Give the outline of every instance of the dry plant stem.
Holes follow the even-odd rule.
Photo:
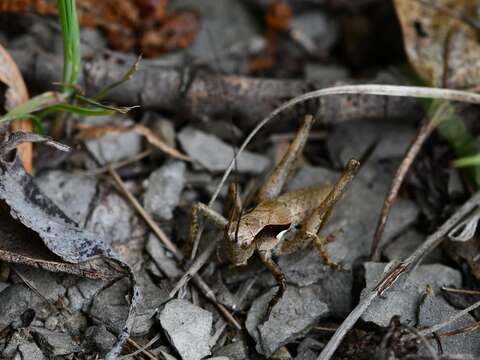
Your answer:
[[[158,358],[147,350],[150,346],[154,344],[160,337],[160,335],[156,335],[155,337],[151,339],[148,343],[143,346],[141,346],[135,342],[135,341],[130,338],[126,341],[129,343],[134,346],[137,350],[130,354],[124,355],[119,357],[118,360],[123,360],[131,358],[141,353],[151,360],[158,360]]]
[[[462,294],[469,295],[480,295],[480,291],[476,290],[463,289],[451,288],[447,287],[443,287],[440,289],[449,292]]]
[[[422,330],[419,333],[424,336],[434,333],[447,326],[479,307],[480,307],[480,301],[479,301],[464,309],[458,312],[450,318],[449,319],[445,321]]]
[[[200,256],[198,256],[194,263],[190,266],[184,274],[177,282],[169,294],[169,298],[173,298],[176,294],[203,266],[214,252],[217,247],[218,240],[214,240],[216,241],[212,241]]]
[[[394,285],[402,274],[407,274],[432,250],[441,243],[441,242],[452,228],[471,211],[480,206],[480,192],[477,192],[460,208],[433,234],[428,237],[411,255],[388,272],[376,286],[372,288],[347,317],[337,330],[320,354],[317,360],[328,360],[331,358],[346,334],[376,298]],[[461,313],[471,311],[472,306],[479,307],[480,301],[461,312],[457,313],[456,316]],[[439,330],[436,327],[433,331]]]
[[[129,190],[127,188],[119,176],[114,169],[109,168],[109,173],[112,177],[117,185],[132,205],[139,213],[157,237],[174,256],[179,264],[183,261],[183,257],[180,251],[168,237],[158,226],[155,222]],[[218,309],[221,314],[239,330],[242,328],[238,321],[233,316],[225,307],[217,301],[213,292],[200,276],[196,275],[193,278],[194,283],[208,300],[209,299]]]
[[[470,103],[480,103],[480,94],[463,91],[439,88],[418,87],[385,85],[346,85],[318,90],[303,94],[286,102],[272,112],[259,123],[250,133],[241,145],[224,174],[209,202],[207,206],[212,207],[218,196],[228,177],[234,168],[236,160],[240,153],[244,151],[247,146],[259,131],[281,112],[298,104],[313,98],[318,98],[329,95],[356,94],[362,94],[392,96],[428,98],[440,98],[448,100],[465,102]],[[196,240],[201,236],[202,228],[200,228]]]
[[[148,149],[144,151],[127,159],[116,162],[110,163],[109,165],[91,170],[84,171],[80,171],[77,173],[84,175],[100,175],[109,172],[109,168],[116,170],[129,165],[137,162],[143,159],[148,156],[152,153],[152,149]]]
[[[256,125],[241,145],[224,174],[211,199],[208,205],[212,206],[219,194],[230,173],[232,172],[236,159],[245,149],[258,132],[274,118],[284,111],[300,103],[302,103],[310,99],[320,98],[329,95],[360,94],[422,98],[433,98],[470,103],[480,104],[480,94],[465,91],[439,88],[418,87],[387,85],[375,85],[350,85],[327,88],[306,93],[299,96],[295,97],[278,107]]]
[[[195,70],[191,72],[194,76],[186,79],[183,63],[167,66],[159,60],[145,60],[141,62],[138,70],[131,79],[108,94],[108,101],[124,105],[139,105],[145,109],[155,109],[180,114],[190,120],[201,120],[207,118],[217,118],[227,113],[234,114],[240,128],[250,130],[265,116],[285,101],[303,93],[326,86],[314,82],[286,79],[264,79],[231,75],[221,75]],[[395,118],[399,119],[418,118],[423,111],[419,101],[401,101],[389,98],[375,98],[364,96],[353,97],[332,97],[323,99],[319,107],[316,101],[290,110],[281,117],[286,129],[294,129],[291,119],[303,117],[306,113],[311,113],[331,124],[357,119],[374,119],[380,121]],[[99,54],[92,59],[84,59],[84,80],[80,84],[91,94],[121,78],[136,58],[111,52]],[[40,90],[51,89],[52,82],[61,81],[58,70],[62,65],[61,58],[50,53],[19,50],[11,50],[12,55],[21,69],[26,79]]]
[[[248,282],[238,290],[236,294],[235,294],[238,300],[234,307],[238,309],[246,298],[249,292],[252,288],[256,281],[255,277],[250,279],[246,281]],[[225,330],[227,323],[221,318],[218,320],[220,324],[214,334],[210,339],[210,343],[212,347],[215,345],[222,334]]]
[[[437,335],[441,337],[454,336],[467,333],[470,332],[477,331],[480,327],[480,322],[474,322],[458,329],[457,329],[443,333]]]
[[[436,351],[424,335],[420,334],[418,330],[414,328],[409,326],[405,326],[406,329],[411,333],[413,337],[418,338],[424,345],[432,357],[433,360],[438,360],[439,358]]]
[[[379,261],[380,257],[380,243],[387,221],[389,215],[405,177],[407,173],[422,147],[425,142],[429,137],[435,128],[436,124],[431,119],[426,119],[418,131],[414,139],[408,149],[394,176],[388,193],[385,198],[372,243],[370,257],[371,261]]]

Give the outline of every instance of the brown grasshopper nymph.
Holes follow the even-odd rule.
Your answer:
[[[334,206],[340,199],[359,168],[359,162],[351,159],[335,184],[326,184],[283,193],[287,181],[294,170],[295,164],[301,155],[313,122],[313,116],[307,115],[286,153],[267,178],[257,194],[255,207],[244,214],[241,213],[241,204],[238,197],[230,201],[231,205],[227,207],[227,218],[201,203],[196,204],[193,208],[188,244],[192,244],[198,233],[198,219],[200,214],[221,228],[224,232],[224,237],[219,249],[220,255],[236,266],[245,265],[250,257],[256,252],[262,261],[275,278],[279,287],[277,292],[269,305],[269,311],[283,294],[286,288],[286,280],[280,268],[271,257],[290,253],[305,247],[313,242],[320,253],[325,263],[332,266],[337,266],[328,256],[324,248],[325,242],[318,234],[326,222]]]

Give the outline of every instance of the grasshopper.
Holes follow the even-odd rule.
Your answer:
[[[224,235],[218,251],[220,257],[225,259],[235,266],[245,265],[250,257],[256,252],[266,267],[272,274],[278,284],[278,290],[269,305],[267,315],[286,290],[286,278],[274,260],[275,256],[292,253],[313,243],[320,253],[325,263],[333,267],[338,265],[329,259],[324,247],[326,241],[318,235],[330,215],[332,210],[357,172],[360,164],[357,160],[350,160],[336,183],[316,186],[283,193],[285,186],[293,171],[306,143],[313,121],[313,116],[307,115],[285,154],[269,175],[256,196],[256,206],[242,215],[240,198],[230,190],[225,211],[226,217],[202,203],[195,204],[192,209],[192,220],[190,224],[189,237],[186,248],[191,249],[194,241],[198,234],[200,215],[224,231]]]

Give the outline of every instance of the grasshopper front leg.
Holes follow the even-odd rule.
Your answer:
[[[224,230],[228,224],[228,220],[223,216],[205,204],[199,202],[194,205],[192,209],[191,220],[189,230],[189,236],[184,248],[184,254],[186,259],[190,259],[193,249],[196,240],[199,232],[200,226],[200,216],[210,221],[214,225],[218,227],[219,229]]]

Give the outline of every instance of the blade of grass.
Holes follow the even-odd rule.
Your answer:
[[[472,156],[479,156],[480,149],[476,143],[475,139],[463,121],[455,111],[454,107],[450,104],[444,101],[436,100],[432,106],[442,106],[443,110],[439,115],[437,122],[437,129],[439,133],[450,145],[456,156],[463,158],[472,158]],[[471,163],[469,167],[464,170],[466,175],[476,190],[480,187],[480,164]]]
[[[58,6],[61,29],[63,35],[64,55],[63,81],[65,84],[63,92],[71,94],[73,91],[71,87],[77,83],[80,70],[81,62],[79,27],[76,11],[75,0],[58,0]]]
[[[480,154],[476,154],[476,155],[464,157],[458,159],[452,162],[452,166],[459,168],[474,166],[479,166],[480,164]]]
[[[52,106],[64,102],[66,98],[65,94],[61,94],[57,92],[51,92],[46,92],[32,98],[26,102],[21,105],[16,107],[0,118],[0,122],[4,122],[22,118],[26,118],[31,117],[31,114],[38,111],[47,109]]]

